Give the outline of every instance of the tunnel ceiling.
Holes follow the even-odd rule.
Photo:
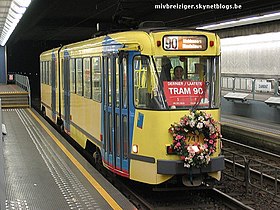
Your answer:
[[[9,40],[8,44],[17,43],[15,42],[24,40],[43,41],[53,41],[57,40],[74,41],[83,40],[102,33],[97,31],[97,23],[101,31],[109,32],[137,28],[140,23],[146,21],[163,21],[166,26],[175,27],[193,27],[204,24],[211,23],[248,16],[259,15],[270,12],[280,10],[280,1],[247,0],[231,0],[220,2],[216,0],[200,1],[195,0],[185,1],[171,0],[167,1],[149,0],[120,0],[116,1],[110,0],[59,0],[55,1],[43,0],[33,0],[31,4]],[[241,5],[242,9],[207,9],[203,10],[203,5],[210,5],[214,3],[216,8],[223,6],[236,4]],[[170,5],[181,4],[182,1],[186,5],[194,5],[200,7],[200,9],[163,9]],[[155,9],[155,5],[161,5],[162,9]]]

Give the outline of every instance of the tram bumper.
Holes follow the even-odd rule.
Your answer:
[[[224,156],[220,156],[218,157],[214,157],[212,158],[207,166],[198,168],[194,167],[188,168],[184,167],[184,162],[181,160],[175,160],[177,161],[169,160],[157,160],[157,173],[159,174],[170,175],[187,174],[192,173],[190,174],[195,174],[208,173],[220,171],[224,170],[225,168]]]

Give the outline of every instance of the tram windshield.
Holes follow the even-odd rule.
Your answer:
[[[183,56],[159,56],[151,57],[140,55],[134,57],[133,65],[134,69],[134,101],[136,108],[149,109],[161,109],[165,110],[174,109],[201,109],[218,108],[220,105],[220,82],[219,57],[207,57],[199,56],[195,57]]]

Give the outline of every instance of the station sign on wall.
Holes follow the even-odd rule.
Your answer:
[[[266,92],[270,92],[271,90],[271,82],[261,81],[256,81],[256,90],[259,91]]]

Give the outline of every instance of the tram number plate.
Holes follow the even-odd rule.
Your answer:
[[[186,136],[186,143],[191,144],[199,143],[203,143],[204,141],[204,136],[202,135],[195,135],[189,134],[191,135]]]

